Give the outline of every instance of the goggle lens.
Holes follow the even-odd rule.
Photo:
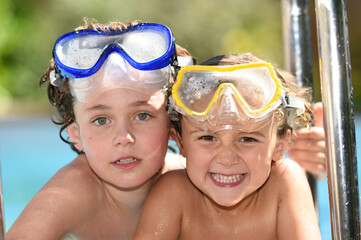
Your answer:
[[[162,68],[170,64],[175,55],[175,49],[174,40],[170,31],[166,26],[158,24],[149,24],[143,23],[127,30],[123,32],[111,30],[110,32],[105,32],[93,30],[83,30],[66,34],[59,38],[54,47],[54,58],[61,73],[66,77],[71,78],[86,77],[95,73],[101,66],[109,54],[115,51],[121,55],[135,68],[141,70],[153,70]]]
[[[194,70],[184,70],[182,77],[174,88],[175,100],[179,99],[184,108],[189,112],[197,116],[203,116],[207,114],[215,103],[225,94],[231,94],[234,99],[236,99],[242,109],[251,117],[255,117],[261,115],[270,108],[272,107],[272,103],[278,100],[280,93],[280,84],[278,79],[274,79],[267,66],[259,66],[259,67],[232,69],[229,71],[223,71],[227,68],[217,68],[218,71]]]

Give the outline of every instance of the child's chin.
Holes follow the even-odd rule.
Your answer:
[[[221,198],[223,199],[214,199],[213,197],[213,201],[218,205],[223,207],[228,208],[232,207],[238,204],[242,199],[241,200],[238,196],[237,198],[227,199]]]

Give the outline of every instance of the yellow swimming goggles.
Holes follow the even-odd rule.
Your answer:
[[[269,116],[271,112],[280,106],[285,107],[299,108],[297,114],[302,114],[304,110],[303,100],[298,98],[285,95],[282,90],[282,86],[272,65],[264,62],[254,63],[230,66],[203,66],[199,65],[187,66],[183,68],[178,72],[177,81],[173,87],[172,94],[176,110],[198,121],[203,121],[215,118],[219,120],[232,118],[237,121],[241,121],[245,119],[261,120]]]

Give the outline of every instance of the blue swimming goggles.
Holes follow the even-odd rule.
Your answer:
[[[176,58],[175,41],[173,36],[170,30],[167,26],[155,23],[141,23],[125,30],[117,30],[109,29],[109,32],[91,29],[76,31],[68,33],[62,36],[56,41],[53,51],[53,57],[55,61],[58,73],[62,76],[68,78],[82,78],[90,76],[94,74],[100,69],[104,62],[111,53],[115,52],[122,56],[130,65],[136,69],[144,71],[161,69],[173,63]]]

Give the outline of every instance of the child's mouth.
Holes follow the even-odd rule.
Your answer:
[[[141,162],[141,160],[133,157],[129,157],[131,158],[127,158],[116,160],[118,161],[113,162],[113,166],[114,166],[120,169],[125,170],[129,170],[134,168],[140,164]]]
[[[210,176],[212,180],[217,186],[225,187],[233,187],[238,185],[243,182],[244,178],[245,178],[246,174],[242,174],[226,175],[214,173],[210,173]]]
[[[136,158],[126,158],[128,159],[123,159],[115,161],[116,164],[126,164],[134,162],[138,161],[137,160]]]

